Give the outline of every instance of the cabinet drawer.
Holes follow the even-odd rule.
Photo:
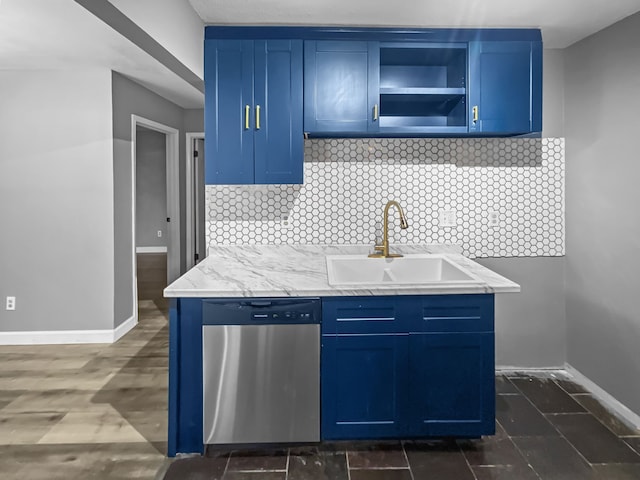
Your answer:
[[[428,296],[422,297],[420,316],[412,321],[409,328],[411,332],[494,332],[494,297],[491,293],[486,295],[454,295]]]
[[[330,298],[323,299],[322,328],[323,335],[330,334],[342,334],[391,333],[401,332],[407,327],[402,320],[402,312],[403,304],[395,297],[364,297]]]

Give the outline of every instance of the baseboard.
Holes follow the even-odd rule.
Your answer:
[[[504,373],[513,372],[529,372],[533,373],[538,372],[548,372],[548,373],[564,371],[565,367],[564,366],[548,367],[527,368],[512,366],[504,366],[500,365],[495,367],[496,372]]]
[[[0,332],[0,345],[34,345],[57,344],[110,344],[115,342],[133,328],[137,323],[137,316],[132,316],[116,328],[111,330],[74,330],[52,331],[14,332]]]
[[[166,246],[153,246],[149,247],[136,247],[136,253],[167,253],[168,250]]]
[[[587,390],[605,406],[623,420],[631,427],[635,429],[640,429],[640,416],[631,410],[591,380],[569,364],[566,364],[564,370],[574,381],[582,386]]]
[[[113,338],[112,343],[117,341],[137,325],[138,321],[137,314],[133,314],[130,318],[126,320],[113,330]]]

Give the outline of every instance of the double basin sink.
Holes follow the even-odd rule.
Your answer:
[[[327,256],[326,259],[329,284],[333,286],[341,286],[358,285],[362,286],[383,285],[476,285],[482,282],[461,266],[450,260],[445,255],[433,254],[412,254],[401,257],[384,258],[371,258],[361,255],[345,255]]]

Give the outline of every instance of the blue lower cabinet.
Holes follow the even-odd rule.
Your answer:
[[[400,422],[401,415],[404,408],[402,404],[403,394],[401,387],[406,384],[406,369],[407,335],[373,334],[371,335],[335,335],[322,337],[322,438],[327,439],[351,439],[396,438],[402,435],[403,429]]]
[[[402,296],[323,299],[323,325],[321,371],[322,405],[322,438],[326,440],[457,436],[474,437],[495,433],[494,342],[493,322],[494,312],[493,295],[442,295],[438,296]]]
[[[180,453],[204,453],[203,432],[202,341],[202,300],[198,298],[171,298],[169,326],[169,378],[168,419],[168,456],[172,457]]]
[[[477,436],[494,433],[495,424],[494,369],[493,333],[421,333],[409,335],[409,407],[408,436]]]

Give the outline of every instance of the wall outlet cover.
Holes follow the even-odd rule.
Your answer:
[[[14,296],[7,296],[6,299],[6,310],[15,310],[16,306],[16,297]]]
[[[489,226],[496,227],[500,226],[500,217],[499,212],[495,211],[488,211],[487,214],[488,222]]]
[[[457,227],[457,212],[454,210],[444,210],[439,212],[439,227]]]

